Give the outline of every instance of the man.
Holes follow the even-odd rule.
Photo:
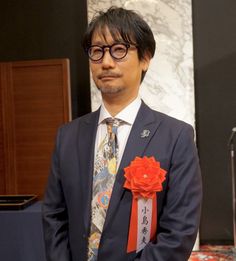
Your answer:
[[[43,220],[46,250],[48,261],[110,260],[115,261],[135,260],[150,261],[181,261],[188,260],[198,231],[202,193],[200,172],[197,153],[193,139],[193,130],[190,125],[150,109],[138,96],[139,87],[147,70],[155,51],[155,41],[151,30],[145,21],[133,11],[112,7],[105,13],[101,12],[89,24],[83,44],[90,60],[90,67],[95,84],[102,94],[102,104],[99,110],[77,119],[59,129],[47,188],[43,208]],[[133,185],[138,180],[142,187],[131,190],[129,186]],[[139,176],[129,179],[136,167]],[[148,181],[151,174],[154,181]],[[155,189],[155,182],[159,182]]]

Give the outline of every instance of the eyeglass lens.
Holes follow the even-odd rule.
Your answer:
[[[127,54],[129,46],[128,44],[124,44],[120,43],[118,44],[114,44],[110,46],[100,46],[96,45],[92,46],[88,49],[88,54],[90,59],[94,61],[97,61],[103,58],[105,52],[105,48],[108,48],[111,56],[116,59],[120,59],[124,58]]]

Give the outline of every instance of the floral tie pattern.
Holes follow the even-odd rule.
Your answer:
[[[107,130],[107,134],[106,136],[99,146],[97,152],[95,159],[94,167],[93,184],[93,193],[91,210],[91,228],[88,247],[88,260],[93,261],[97,260],[97,257],[100,240],[106,216],[106,214],[109,204],[116,175],[117,167],[118,144],[117,141],[117,129],[121,122],[122,121],[118,119],[108,118],[106,120]]]

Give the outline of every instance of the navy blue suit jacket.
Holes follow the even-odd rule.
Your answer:
[[[202,194],[201,179],[197,151],[194,143],[192,126],[158,112],[152,110],[142,103],[129,137],[117,174],[103,230],[98,256],[98,260],[107,261],[141,260],[146,261],[187,261],[195,241],[199,223]],[[86,260],[88,239],[90,226],[90,215],[92,188],[92,182],[94,158],[94,147],[99,115],[99,110],[75,120],[61,127],[58,132],[55,149],[52,160],[52,165],[44,200],[43,209],[43,222],[47,256],[49,261],[81,261]],[[132,200],[132,195],[130,191],[123,188],[124,181],[124,168],[129,165],[136,156],[153,156],[161,163],[161,167],[167,171],[166,179],[163,185],[163,192],[157,193],[158,227],[155,241],[149,242],[143,250],[138,253],[126,253]],[[146,138],[141,137],[142,130],[149,130],[150,134]]]

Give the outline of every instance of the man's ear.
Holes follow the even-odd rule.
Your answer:
[[[142,70],[141,79],[141,83],[142,83],[147,71],[149,67],[150,62],[152,57],[147,53],[146,53],[141,61],[140,61],[142,65]]]
[[[145,54],[141,61],[142,63],[142,70],[145,72],[148,70],[151,59],[151,57],[149,53],[145,53]]]

